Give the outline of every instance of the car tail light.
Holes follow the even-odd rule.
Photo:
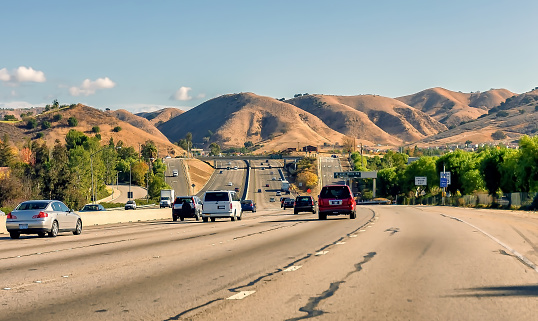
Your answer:
[[[232,207],[232,202],[230,202],[230,210],[234,209]]]
[[[6,218],[9,219],[17,219],[17,217],[10,212],[11,213],[8,213]]]
[[[48,213],[43,212],[39,212],[39,214],[37,215],[35,215],[31,218],[43,218],[48,217]]]

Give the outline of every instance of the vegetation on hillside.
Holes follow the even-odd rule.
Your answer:
[[[28,142],[18,153],[11,145],[6,134],[0,142],[0,167],[9,167],[7,174],[0,177],[0,207],[13,207],[23,200],[34,199],[56,199],[65,202],[70,208],[79,209],[85,204],[91,202],[92,186],[92,179],[97,199],[107,196],[106,184],[114,184],[117,179],[122,182],[129,182],[130,177],[133,184],[148,187],[150,198],[158,198],[161,188],[168,188],[164,180],[165,167],[161,160],[157,158],[157,148],[151,140],[141,146],[141,154],[137,153],[133,147],[124,146],[122,141],[114,142],[112,138],[107,145],[101,146],[97,137],[90,137],[79,131],[71,129],[67,134],[64,142],[57,140],[51,149],[45,142],[36,141]]]

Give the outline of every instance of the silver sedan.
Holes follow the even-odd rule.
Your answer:
[[[82,221],[80,216],[68,208],[64,203],[54,200],[31,200],[20,203],[10,214],[9,212],[6,218],[6,228],[12,239],[18,239],[21,234],[38,234],[41,238],[47,234],[51,237],[55,237],[60,232],[71,232],[75,235],[81,234],[82,230]]]

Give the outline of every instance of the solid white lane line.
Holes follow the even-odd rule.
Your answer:
[[[328,253],[330,251],[321,251],[314,254],[317,256],[324,255]]]
[[[239,300],[243,299],[248,296],[256,292],[257,291],[242,291],[238,293],[227,298],[227,300]]]
[[[464,223],[474,228],[500,245],[505,248],[525,264],[537,272],[538,272],[538,266],[521,254],[514,249],[505,244],[493,236],[481,229],[472,224],[465,221],[459,218],[454,217],[444,214],[440,214],[445,216],[456,220]]]
[[[290,272],[295,271],[301,268],[303,266],[291,266],[283,270],[285,272]]]
[[[346,242],[337,242],[336,245],[342,245],[346,244]]]

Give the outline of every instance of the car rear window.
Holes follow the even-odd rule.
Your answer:
[[[88,205],[84,206],[83,210],[94,211],[100,210],[98,209],[100,208],[96,205]]]
[[[351,197],[348,186],[330,186],[328,187],[323,187],[322,192],[321,190],[320,197],[323,198],[335,198],[340,199],[347,198]]]
[[[182,203],[186,201],[186,202],[191,203],[192,203],[192,199],[189,197],[186,197],[182,198],[176,198],[175,203]]]
[[[20,204],[17,209],[18,210],[26,210],[45,209],[48,205],[50,203],[40,202],[26,202],[21,204]]]
[[[243,204],[251,204],[254,202],[251,200],[244,200],[240,202]]]
[[[205,194],[205,201],[229,201],[229,197],[227,192],[209,192]]]
[[[297,201],[309,201],[312,199],[309,197],[297,197]]]

